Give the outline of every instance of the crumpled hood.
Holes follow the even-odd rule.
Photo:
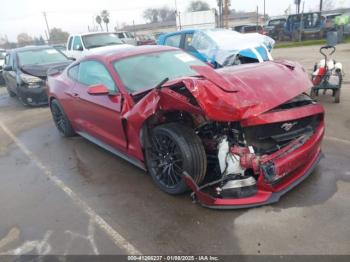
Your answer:
[[[25,65],[21,66],[21,71],[22,71],[27,74],[38,77],[46,80],[48,68],[49,69],[56,67],[54,68],[64,68],[68,66],[69,64],[73,62],[73,61],[68,60],[67,62],[56,63],[39,65]]]
[[[309,89],[312,85],[307,74],[300,64],[287,61],[279,61],[275,62],[269,62],[250,64],[214,70],[209,67],[203,66],[194,66],[193,69],[197,71],[202,78],[194,79],[190,85],[188,80],[186,86],[196,99],[202,109],[210,119],[221,121],[235,121],[248,118],[253,117],[272,109],[284,103]]]

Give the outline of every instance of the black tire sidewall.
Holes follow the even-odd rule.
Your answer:
[[[57,100],[58,99],[55,99],[51,101],[50,106],[51,113],[55,124],[60,134],[66,137],[70,137],[75,135],[75,132],[71,125],[69,120],[66,114],[65,113],[63,108]],[[65,122],[65,126],[64,130],[62,130],[59,128],[57,123],[55,119],[54,118],[52,110],[53,107],[55,107],[59,110],[63,117]]]
[[[150,136],[158,134],[161,134],[166,136],[176,143],[182,155],[183,163],[182,167],[184,171],[185,171],[192,176],[194,180],[200,180],[200,177],[193,177],[197,175],[198,164],[198,157],[194,156],[194,146],[189,144],[189,137],[193,135],[192,140],[196,139],[195,134],[193,131],[186,127],[183,127],[184,131],[181,135],[179,132],[175,131],[175,124],[166,125],[155,127],[150,133]],[[157,178],[154,168],[148,168],[148,171],[152,177],[157,186],[162,190],[169,194],[176,195],[181,194],[189,190],[189,189],[184,179],[183,179],[173,188],[167,187],[162,184]],[[146,149],[145,155],[147,167],[151,167],[151,161],[148,156],[148,152]],[[193,142],[198,144],[198,141]],[[187,134],[187,140],[185,137]],[[193,134],[189,133],[193,132]],[[199,140],[198,136],[197,139]],[[206,161],[205,166],[206,168]],[[180,124],[177,125],[180,126]]]

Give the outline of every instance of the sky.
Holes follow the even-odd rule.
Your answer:
[[[105,9],[110,12],[110,29],[116,25],[124,23],[132,24],[133,20],[137,24],[145,22],[142,16],[143,10],[150,7],[160,7],[167,6],[170,8],[175,8],[175,0],[100,0],[96,1],[80,0],[61,0],[57,1],[47,0],[0,0],[0,36],[6,35],[10,41],[15,41],[18,34],[24,32],[32,36],[38,36],[42,35],[45,39],[45,31],[46,27],[43,12],[46,11],[48,22],[50,28],[57,27],[69,32],[70,33],[79,33],[87,31],[88,26],[93,26],[94,18],[101,10]],[[290,4],[293,12],[295,11],[294,0],[265,0],[266,6],[266,13],[271,16],[283,14]],[[231,0],[231,9],[246,11],[255,11],[258,5],[262,13],[264,0]],[[320,0],[305,0],[305,12],[318,6]],[[185,12],[190,0],[176,0],[178,11]],[[336,7],[350,7],[350,0],[332,0]],[[212,8],[216,7],[216,0],[205,0]]]

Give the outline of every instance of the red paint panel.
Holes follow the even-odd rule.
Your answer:
[[[286,121],[298,119],[313,115],[319,114],[323,114],[324,112],[323,106],[319,104],[314,104],[312,105],[308,105],[303,107],[291,108],[293,109],[274,111],[270,112],[259,115],[259,116],[247,119],[241,121],[241,124],[243,127],[250,126],[260,125],[273,123]]]

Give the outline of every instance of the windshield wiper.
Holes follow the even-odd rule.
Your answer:
[[[133,96],[139,96],[148,92],[150,92],[150,91],[155,89],[159,91],[162,85],[168,81],[169,79],[168,77],[164,79],[154,87],[150,88],[137,92],[137,94],[130,94]]]
[[[165,78],[154,87],[155,90],[160,90],[163,84],[167,82],[169,79],[167,76],[166,78]]]

